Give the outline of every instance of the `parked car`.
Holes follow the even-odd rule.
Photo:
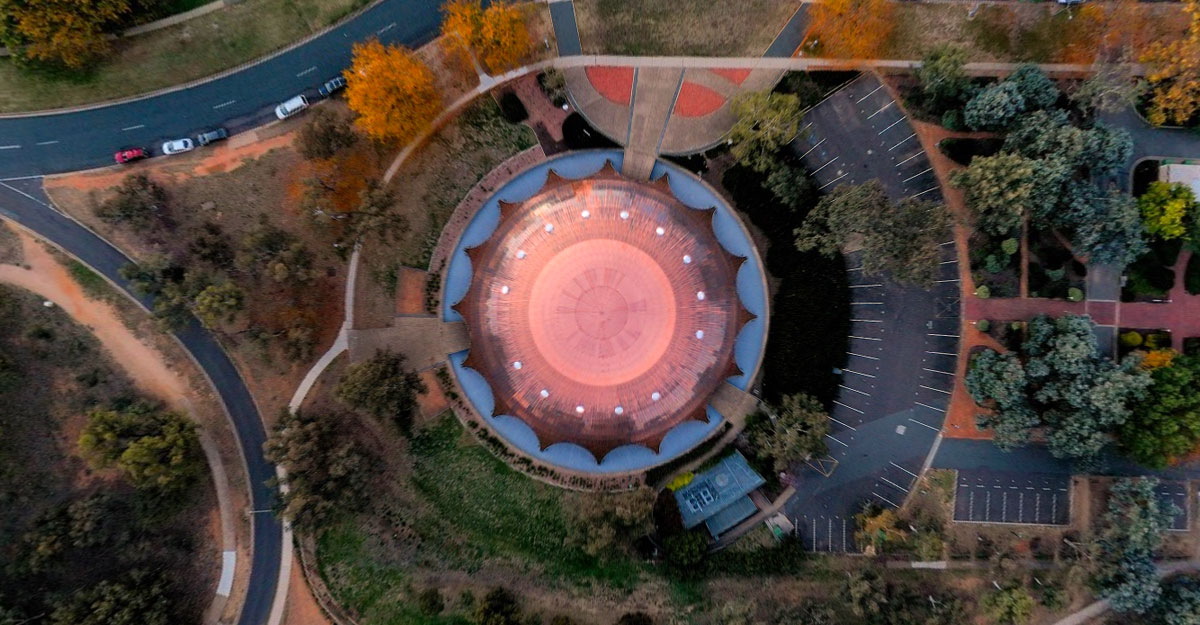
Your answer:
[[[190,151],[195,148],[195,144],[191,138],[182,138],[166,142],[162,146],[162,150],[165,155],[172,155]]]
[[[141,147],[135,147],[117,151],[114,155],[115,163],[122,164],[129,163],[149,157],[149,150]]]
[[[326,81],[319,89],[320,96],[329,97],[334,93],[346,87],[347,83],[346,79],[340,75]]]
[[[200,133],[196,138],[196,142],[201,146],[206,146],[214,142],[227,139],[229,135],[227,130],[223,128],[217,128],[215,129]]]
[[[279,120],[284,120],[294,115],[308,107],[309,103],[306,97],[302,95],[298,95],[282,103],[275,108],[275,114]]]

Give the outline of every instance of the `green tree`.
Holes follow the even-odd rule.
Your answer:
[[[208,327],[214,327],[222,322],[231,322],[236,315],[244,309],[244,291],[239,287],[231,282],[223,282],[218,284],[207,285],[195,298],[194,303],[196,316]]]
[[[951,178],[952,184],[963,189],[967,205],[971,211],[977,227],[984,231],[997,236],[1008,236],[1013,229],[1019,227],[1033,202],[1040,175],[1036,161],[1011,153],[1000,153],[993,156],[976,157],[966,169],[954,172]]]
[[[907,198],[893,206],[879,181],[873,180],[860,185],[839,187],[821,200],[795,232],[797,248],[801,251],[816,250],[828,256],[834,255],[853,240],[861,245],[864,272],[872,275],[886,272],[896,281],[907,284],[930,285],[936,276],[939,245],[949,220],[944,206]]]
[[[740,94],[731,102],[731,110],[737,119],[731,131],[732,153],[738,162],[758,172],[767,172],[777,166],[779,151],[799,135],[799,123],[803,107],[798,97],[788,94],[761,91]]]
[[[793,213],[805,210],[816,202],[817,189],[805,169],[784,161],[775,168],[771,170],[766,179],[765,186],[777,199]]]
[[[1088,220],[1082,220],[1074,226],[1074,238],[1077,253],[1086,256],[1091,263],[1124,266],[1132,262],[1149,250],[1144,234],[1143,220],[1136,201],[1130,195],[1114,190],[1092,205],[1096,208],[1096,215]]]
[[[828,451],[823,437],[829,432],[829,418],[821,403],[814,397],[805,393],[799,393],[783,396],[780,406],[773,410],[774,418],[764,417],[749,434],[757,452],[772,459],[775,471],[787,471],[791,465],[804,460],[815,454],[822,454]]]
[[[373,357],[349,367],[335,389],[336,397],[353,408],[362,410],[379,418],[392,420],[404,431],[410,430],[413,413],[417,407],[416,396],[428,391],[416,372],[405,368],[405,357],[401,354],[385,351],[377,351]]]
[[[103,468],[115,465],[123,472],[132,485],[138,488],[149,488],[164,492],[175,492],[190,486],[201,474],[203,466],[199,451],[199,441],[194,423],[179,414],[162,410],[145,403],[137,403],[123,409],[96,409],[88,413],[88,421],[79,437],[79,444],[84,453],[95,466]]]
[[[1191,240],[1197,240],[1195,231],[1200,228],[1196,215],[1200,205],[1190,187],[1181,183],[1172,183],[1161,181],[1154,181],[1149,184],[1146,191],[1137,201],[1148,234],[1163,240],[1177,239],[1188,235]]]
[[[1158,484],[1156,477],[1118,479],[1111,488],[1108,506],[1096,545],[1096,569],[1093,582],[1101,595],[1108,599],[1115,611],[1143,614],[1152,609],[1159,599],[1162,590],[1153,561],[1155,553],[1162,545],[1164,535],[1177,511],[1171,503],[1163,506],[1155,491]]]
[[[476,625],[521,625],[521,610],[516,598],[507,588],[497,587],[488,592],[481,603],[476,607],[475,620]]]
[[[20,62],[40,64],[51,67],[78,70],[96,63],[109,49],[106,32],[127,17],[132,9],[128,0],[0,0],[0,40]]]
[[[972,88],[971,82],[964,69],[968,55],[963,48],[950,44],[939,44],[928,51],[923,58],[921,65],[916,72],[916,76],[920,83],[922,92],[935,112],[958,107],[970,96]]]
[[[1048,109],[1054,106],[1061,94],[1056,86],[1036,64],[1023,64],[1012,74],[1006,78],[1005,82],[1011,83],[1016,87],[1024,102],[1027,110],[1033,110]]]
[[[1163,468],[1173,459],[1189,453],[1200,441],[1200,358],[1180,355],[1173,358],[1169,365],[1154,369],[1149,373],[1154,383],[1149,387],[1145,400],[1135,403],[1131,414],[1119,431],[1118,439],[1125,452],[1141,464],[1154,468]]]
[[[1168,579],[1163,585],[1163,591],[1160,599],[1154,607],[1151,615],[1151,625],[1200,625],[1200,580],[1190,575],[1181,575]]]
[[[1011,82],[1001,82],[986,87],[973,97],[964,107],[964,120],[969,127],[976,130],[1005,130],[1023,113],[1027,110],[1027,106],[1017,86]]]
[[[167,195],[165,189],[150,179],[144,174],[131,174],[124,179],[113,197],[96,206],[95,213],[103,221],[116,225],[127,225],[135,231],[144,231],[162,220],[167,209]]]
[[[1023,586],[1012,586],[1005,589],[988,593],[983,598],[983,606],[989,617],[1001,624],[1018,625],[1028,622],[1035,604],[1034,599]]]
[[[869,622],[876,622],[889,608],[889,601],[887,585],[878,575],[870,571],[856,571],[848,574],[844,597],[849,605],[852,614]]]
[[[1093,66],[1090,76],[1080,84],[1070,96],[1071,100],[1082,109],[1096,112],[1113,113],[1136,105],[1147,90],[1147,84],[1134,75],[1134,65],[1126,62],[1112,63],[1097,61]]]
[[[359,511],[369,499],[369,485],[372,478],[372,461],[367,452],[346,429],[345,418],[328,414],[292,413],[285,411],[275,425],[264,447],[267,458],[287,471],[287,492],[281,495],[285,516],[299,527],[319,528],[337,513]]]
[[[690,577],[699,575],[705,570],[705,566],[709,543],[708,537],[698,531],[686,531],[667,537],[664,541],[664,559],[666,563],[675,574],[682,577]]]
[[[240,272],[261,272],[276,282],[282,283],[299,284],[310,282],[315,276],[312,266],[312,256],[305,246],[290,233],[272,224],[264,218],[248,230],[242,238],[235,260],[235,265]]]
[[[55,604],[49,620],[50,625],[167,625],[175,621],[166,581],[144,570],[136,569],[116,580],[104,580],[93,586],[82,588]]]

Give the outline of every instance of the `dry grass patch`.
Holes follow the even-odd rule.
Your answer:
[[[677,0],[670,2],[655,0],[576,0],[575,7],[578,27],[584,54],[715,56],[761,56],[801,3],[795,0]]]

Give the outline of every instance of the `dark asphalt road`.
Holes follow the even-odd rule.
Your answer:
[[[0,119],[0,178],[6,178],[64,172],[113,164],[112,153],[121,148],[136,146],[149,147],[158,155],[162,141],[190,135],[210,127],[223,126],[234,132],[244,131],[274,119],[273,106],[302,91],[315,100],[317,86],[350,65],[352,43],[377,35],[384,43],[400,42],[414,47],[432,39],[440,24],[440,2],[433,0],[388,0],[319,37],[268,60],[219,79],[157,96],[83,111]]]
[[[573,2],[568,1],[550,3],[549,7],[560,56],[573,56],[582,54],[581,43],[577,25]]]
[[[260,625],[266,622],[274,596],[281,555],[282,529],[279,519],[269,511],[273,508],[274,492],[266,483],[275,476],[274,467],[263,458],[264,428],[255,404],[238,371],[213,336],[194,321],[177,336],[210,377],[229,413],[247,464],[253,514],[254,545],[248,592],[239,621],[239,625]],[[0,183],[0,216],[11,219],[57,244],[128,291],[129,284],[119,276],[118,271],[129,259],[90,231],[49,207],[49,200],[43,192],[40,178]],[[149,298],[138,298],[147,306],[153,304]]]

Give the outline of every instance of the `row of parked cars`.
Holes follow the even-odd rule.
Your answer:
[[[194,138],[187,137],[164,142],[161,147],[162,153],[168,156],[192,151],[198,146],[205,146],[228,138],[229,134],[225,128],[220,127],[200,133]],[[301,93],[280,104],[274,110],[277,119],[283,120],[293,116],[309,106],[309,100]],[[149,148],[135,147],[121,150],[115,153],[114,158],[119,165],[147,158],[151,155]],[[325,82],[318,90],[321,96],[328,97],[346,86],[346,80],[340,75]]]

